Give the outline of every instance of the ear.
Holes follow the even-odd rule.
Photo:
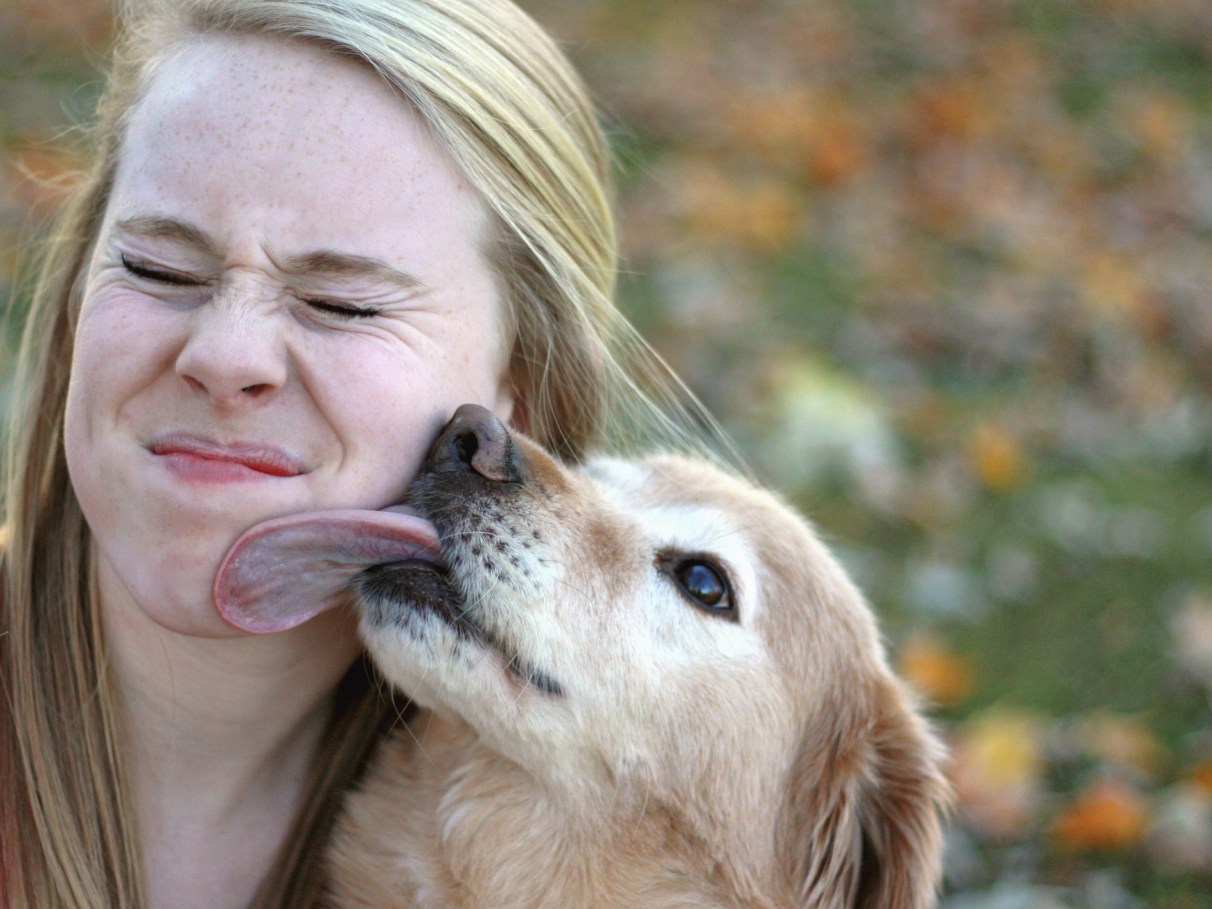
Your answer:
[[[861,694],[849,689],[840,699],[842,707],[807,732],[789,777],[789,791],[779,829],[780,859],[793,906],[805,909],[926,909],[936,905],[942,862],[942,817],[949,802],[949,788],[943,773],[944,750],[922,719],[902,685],[893,678],[877,681]]]

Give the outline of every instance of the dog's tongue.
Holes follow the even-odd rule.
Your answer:
[[[213,596],[219,611],[229,623],[250,633],[269,633],[290,629],[345,601],[348,584],[356,574],[373,564],[419,559],[440,561],[435,530],[429,523],[401,506],[381,511],[342,510],[304,513],[270,520],[250,528],[231,547],[217,573]]]

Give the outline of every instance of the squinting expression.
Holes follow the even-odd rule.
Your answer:
[[[471,400],[510,417],[509,344],[495,278],[483,254],[490,228],[482,204],[404,101],[367,68],[315,48],[258,38],[197,39],[164,62],[132,116],[108,208],[88,270],[75,344],[64,437],[72,481],[96,541],[103,605],[134,608],[164,627],[193,634],[235,635],[215,613],[210,593],[216,567],[230,543],[246,528],[269,517],[321,508],[381,508],[400,500],[431,439],[458,405]]]

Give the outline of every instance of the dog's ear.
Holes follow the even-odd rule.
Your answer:
[[[843,705],[807,732],[789,777],[789,790],[778,833],[781,866],[795,907],[810,909],[926,909],[936,904],[942,857],[942,817],[949,800],[949,788],[942,771],[943,749],[914,708],[900,683],[888,677],[867,686],[861,693],[851,689],[840,700]]]

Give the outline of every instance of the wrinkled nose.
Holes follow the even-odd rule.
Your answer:
[[[479,405],[467,404],[460,406],[431,447],[427,462],[427,470],[434,472],[470,472],[492,482],[521,482],[520,457],[509,428],[489,410]]]
[[[267,397],[286,383],[288,360],[282,340],[271,319],[251,317],[240,309],[213,301],[193,314],[189,335],[176,358],[175,369],[188,386],[204,394],[222,407],[243,407],[255,400]]]

